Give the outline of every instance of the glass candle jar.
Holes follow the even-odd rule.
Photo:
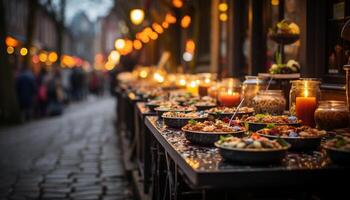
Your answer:
[[[253,105],[252,101],[255,96],[257,95],[260,90],[265,90],[266,86],[266,82],[262,79],[261,79],[256,76],[245,76],[245,80],[246,79],[243,83],[242,90],[242,98],[244,98],[245,99],[243,103],[243,105],[250,107],[254,106]]]
[[[320,86],[319,88],[320,82],[316,79],[301,79],[299,80],[291,81],[292,84],[289,97],[290,103],[289,107],[291,115],[295,115],[302,121],[302,125],[307,125],[312,127],[316,127],[315,126],[314,114],[318,104],[321,95]]]
[[[197,75],[190,75],[188,78],[188,80],[186,86],[186,90],[187,92],[192,94],[194,96],[198,96],[198,92],[199,78]]]
[[[265,114],[265,113],[273,115],[282,115],[284,111],[286,104],[286,99],[284,98],[283,91],[281,90],[262,90],[258,92],[258,95],[253,98],[252,102],[253,108],[254,106],[255,113],[259,114]]]
[[[199,80],[198,90],[199,96],[203,97],[204,96],[208,96],[208,91],[211,86],[215,83],[215,76],[214,74],[206,73],[202,73],[204,74],[199,74],[200,79]]]
[[[339,128],[344,128],[348,127],[349,121],[349,111],[348,111],[346,102],[340,101],[320,101],[318,107],[315,112],[314,116],[317,128],[324,130],[333,130]]]
[[[238,106],[240,102],[241,98],[240,97],[240,88],[238,87],[221,87],[219,91],[218,98],[218,100],[221,106],[225,106],[229,107]]]
[[[208,95],[214,99],[217,99],[218,98],[218,94],[221,86],[220,83],[216,83],[218,82],[214,83],[211,87],[208,88]]]

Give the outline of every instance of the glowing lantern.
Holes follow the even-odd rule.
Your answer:
[[[177,8],[181,8],[183,5],[183,4],[182,0],[172,0],[172,2],[173,6]]]
[[[57,53],[53,52],[51,52],[48,57],[48,60],[53,63],[57,61],[58,57]]]
[[[144,15],[145,15],[143,10],[141,9],[133,9],[132,11],[131,9],[130,16],[131,22],[136,25],[138,25],[142,23],[144,19]]]
[[[133,44],[134,49],[138,50],[142,48],[142,44],[140,40],[135,40],[134,39]]]
[[[18,41],[14,38],[9,36],[7,36],[5,40],[5,42],[7,46],[16,47],[18,45]]]
[[[228,10],[228,6],[227,3],[220,3],[218,7],[219,11],[224,12],[226,12]]]
[[[123,39],[117,39],[115,42],[115,47],[117,50],[121,50],[125,48],[125,40]]]
[[[176,21],[176,17],[174,17],[171,13],[167,13],[165,19],[165,21],[169,23],[170,24],[176,23],[177,19]]]
[[[28,54],[28,52],[27,48],[24,47],[20,49],[20,53],[23,57],[24,56]]]
[[[152,40],[156,40],[158,38],[158,34],[155,32],[153,32],[149,35]]]
[[[7,49],[7,53],[9,54],[13,54],[14,52],[14,48],[12,46],[8,46]]]
[[[47,60],[47,54],[43,52],[39,54],[39,60],[42,62],[46,62]]]
[[[189,27],[189,26],[191,22],[191,17],[187,15],[183,17],[181,21],[181,26],[182,28],[186,28]]]
[[[279,4],[279,0],[271,0],[271,5],[276,6],[280,5]]]
[[[120,58],[120,54],[115,50],[111,51],[111,52],[108,58],[110,62],[111,61],[113,61],[111,62],[115,64],[119,63]]]
[[[153,22],[152,27],[156,32],[160,34],[164,32],[162,31],[164,31],[162,26],[156,23],[154,23]]]
[[[185,50],[190,53],[194,53],[195,49],[195,44],[193,40],[188,40],[186,41]]]
[[[162,27],[166,29],[167,28],[169,27],[169,23],[167,22],[163,22],[162,25]]]
[[[162,73],[156,72],[155,72],[153,76],[154,80],[159,83],[163,83],[165,79],[163,75],[160,74]]]
[[[221,21],[226,22],[228,18],[228,15],[225,13],[221,13],[219,16],[219,18]]]

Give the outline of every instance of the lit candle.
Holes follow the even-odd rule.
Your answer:
[[[240,94],[236,92],[232,92],[232,89],[229,89],[226,93],[224,92],[219,94],[219,95],[218,99],[222,106],[229,106],[227,107],[237,106],[240,102]]]
[[[197,96],[198,94],[198,86],[197,81],[191,81],[187,86],[187,92],[193,94],[191,95]]]
[[[307,125],[313,127],[315,127],[314,114],[317,107],[317,104],[316,97],[311,97],[308,95],[308,91],[306,87],[304,90],[304,96],[302,97],[296,97],[296,108],[295,106],[296,112],[296,116],[301,120],[303,125]]]

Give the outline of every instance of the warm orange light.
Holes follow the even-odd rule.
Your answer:
[[[156,40],[158,38],[158,34],[155,32],[153,32],[149,35],[152,40]]]
[[[143,10],[141,9],[133,9],[132,11],[131,9],[130,16],[131,22],[136,25],[138,25],[142,23],[144,18],[144,14],[145,15]]]
[[[169,23],[167,22],[163,22],[162,25],[162,27],[166,29],[167,28],[169,27]]]
[[[176,21],[176,17],[174,17],[171,13],[167,13],[165,19],[165,21],[169,23],[170,24],[176,23],[177,19]]]
[[[53,52],[51,52],[48,57],[48,60],[53,63],[57,61],[58,57],[57,53]]]
[[[220,21],[226,22],[228,19],[228,15],[225,13],[221,13],[219,16]]]
[[[224,12],[226,12],[228,10],[228,6],[227,3],[220,3],[218,7],[219,11]]]
[[[40,53],[39,56],[39,60],[42,62],[46,62],[47,60],[47,54],[43,52],[44,53]]]
[[[14,48],[12,46],[8,46],[7,49],[7,53],[9,54],[13,54],[14,52]]]
[[[146,27],[143,31],[145,34],[149,36],[153,31],[150,27]]]
[[[182,0],[172,0],[172,2],[173,6],[177,8],[181,8],[183,5],[183,4]]]
[[[103,62],[103,55],[100,53],[99,53],[95,55],[95,62],[100,62],[98,63]]]
[[[153,76],[154,80],[159,83],[165,82],[163,81],[165,80],[164,76],[162,76],[159,72],[155,72]]]
[[[14,38],[10,36],[7,36],[5,40],[5,42],[7,46],[16,47],[18,45],[18,41]]]
[[[271,0],[271,5],[276,6],[280,5],[279,4],[279,0]]]
[[[134,39],[133,44],[134,49],[138,50],[142,48],[142,44],[140,40],[135,40]]]
[[[24,56],[28,54],[28,52],[27,48],[24,47],[20,49],[20,53],[23,57]]]
[[[133,49],[133,42],[130,40],[126,40],[125,44],[125,48],[124,48],[127,53],[127,54],[131,52]]]
[[[191,40],[187,40],[186,43],[185,48],[186,52],[188,52],[193,54],[195,50],[195,45],[194,41],[190,39]]]
[[[111,51],[111,52],[108,58],[110,60],[107,62],[111,62],[115,64],[119,63],[120,57],[120,53],[119,55],[118,51],[115,50]]]
[[[144,43],[148,43],[150,40],[148,36],[146,34],[142,33],[140,36],[141,41]]]
[[[115,47],[117,50],[121,50],[125,48],[125,40],[123,39],[117,39],[115,42]]]
[[[36,55],[35,54],[32,58],[32,62],[35,64],[38,64],[39,62],[40,61],[38,56]]]
[[[189,27],[189,26],[191,22],[191,17],[188,15],[187,15],[183,17],[181,21],[181,26],[182,28],[186,28]]]
[[[164,32],[164,30],[162,26],[156,23],[154,23],[153,22],[152,27],[156,32],[160,34]]]
[[[109,71],[114,69],[115,65],[114,63],[110,62],[106,62],[105,66],[104,66],[106,70],[108,70]]]

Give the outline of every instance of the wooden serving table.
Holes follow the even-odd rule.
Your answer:
[[[350,176],[350,167],[338,166],[331,163],[324,151],[300,152],[288,152],[286,157],[280,165],[259,166],[241,165],[228,162],[222,159],[217,148],[213,147],[203,147],[192,144],[186,140],[182,131],[173,129],[168,129],[157,117],[149,116],[144,119],[146,124],[154,141],[155,147],[159,151],[153,151],[152,157],[153,195],[153,199],[169,195],[169,199],[173,199],[182,198],[186,195],[193,194],[197,191],[201,199],[209,199],[210,191],[216,191],[213,197],[217,199],[235,196],[246,192],[253,193],[262,191],[264,195],[273,194],[285,195],[285,193],[293,195],[299,194],[303,192],[313,193],[328,188],[344,188],[348,184],[343,184],[341,180],[349,180]],[[290,192],[292,188],[292,194]]]

